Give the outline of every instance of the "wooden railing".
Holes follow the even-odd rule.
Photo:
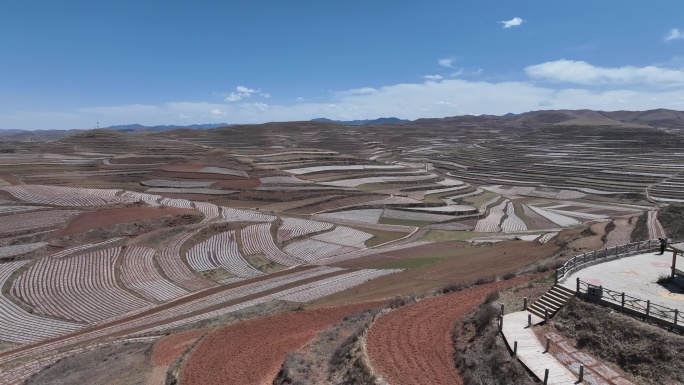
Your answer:
[[[654,250],[660,246],[659,240],[646,240],[648,241],[635,242],[623,245],[607,248],[597,250],[578,255],[567,261],[563,266],[556,270],[555,282],[557,283],[562,281],[573,272],[585,267],[595,264]]]
[[[649,300],[645,300],[628,295],[624,292],[614,291],[602,286],[597,286],[581,280],[577,277],[576,284],[576,293],[589,300],[598,301],[621,311],[646,318],[667,326],[676,328],[680,330],[684,330],[684,323],[681,319],[681,315],[682,311],[653,303]]]

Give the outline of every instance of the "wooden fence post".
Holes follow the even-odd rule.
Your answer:
[[[526,297],[523,298],[524,303],[523,306],[524,304],[524,309],[522,310],[527,310],[528,308],[528,298]]]
[[[580,364],[579,373],[579,381],[581,382],[583,381],[584,369],[584,365]]]
[[[549,352],[550,348],[550,337],[547,336],[546,339],[546,348],[544,352],[545,353]]]
[[[579,294],[580,292],[580,278],[578,278],[580,277],[576,278],[576,293]]]
[[[625,292],[622,292],[621,295],[621,307],[624,308],[625,304]]]
[[[549,318],[548,311],[548,307],[545,306],[544,309],[544,315],[545,323],[548,323]]]
[[[679,313],[678,309],[675,309],[674,316],[674,325],[677,326],[678,317],[678,313]]]
[[[517,350],[518,342],[516,341],[514,341],[513,355],[514,359],[517,355]]]
[[[651,315],[650,314],[650,300],[647,300],[646,315],[647,316]]]
[[[528,328],[531,327],[531,314],[528,314]]]
[[[549,369],[545,369],[544,381],[543,382],[544,385],[548,385]]]

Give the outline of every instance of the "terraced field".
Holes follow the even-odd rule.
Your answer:
[[[50,143],[14,143],[19,152],[0,155],[0,283],[6,289],[0,297],[0,383],[18,383],[60,359],[111,344],[215,326],[279,309],[365,301],[385,301],[399,294],[414,294],[439,288],[452,280],[474,280],[484,274],[501,274],[522,269],[557,252],[560,244],[596,223],[612,223],[601,247],[629,242],[637,216],[646,211],[650,238],[666,235],[656,216],[659,204],[682,199],[684,158],[677,150],[683,142],[677,134],[661,130],[615,132],[615,128],[558,127],[491,132],[468,124],[436,126],[428,138],[416,127],[336,127],[314,121],[204,130],[182,130],[137,136],[104,130],[80,134]],[[402,370],[380,359],[375,342],[371,357],[391,379]],[[190,371],[179,376],[192,379]],[[660,146],[657,151],[643,143]]]

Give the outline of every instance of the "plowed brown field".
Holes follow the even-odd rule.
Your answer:
[[[152,357],[152,362],[154,366],[166,366],[170,365],[198,339],[210,330],[201,329],[199,330],[191,330],[170,335],[162,339],[156,343]]]
[[[218,384],[271,384],[279,369],[287,352],[300,349],[311,339],[327,327],[341,320],[345,316],[382,305],[383,302],[374,302],[331,308],[299,311],[269,316],[230,325],[222,328],[205,337],[189,358],[181,374],[181,384]]]
[[[464,384],[455,366],[451,335],[455,321],[478,307],[490,292],[507,288],[529,280],[533,276],[524,276],[505,281],[501,281],[475,287],[451,294],[427,299],[381,316],[370,329],[366,342],[367,352],[373,368],[392,385],[445,385]]]
[[[213,183],[212,187],[216,188],[235,189],[251,189],[256,187],[260,185],[261,183],[259,179],[235,179],[233,180],[223,180]]]
[[[185,209],[170,207],[164,208],[141,207],[137,208],[121,208],[97,211],[86,212],[77,216],[69,222],[66,228],[55,236],[58,237],[75,234],[98,228],[103,228],[117,224],[126,223],[168,215],[190,215],[197,214],[197,211],[190,209]]]

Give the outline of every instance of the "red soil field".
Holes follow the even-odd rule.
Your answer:
[[[181,384],[271,384],[278,372],[287,352],[300,349],[311,339],[326,328],[342,320],[345,316],[357,313],[364,310],[382,305],[385,302],[373,302],[330,308],[298,311],[263,317],[238,323],[221,328],[204,338],[189,358],[181,374]]]
[[[80,233],[93,229],[108,227],[112,225],[131,222],[168,215],[174,215],[197,214],[196,210],[168,207],[163,209],[148,207],[141,207],[137,208],[121,208],[97,211],[86,212],[77,216],[69,222],[65,229],[54,236],[59,237]]]
[[[525,276],[474,287],[455,293],[427,299],[381,316],[371,327],[366,342],[366,349],[372,366],[383,378],[393,385],[413,385],[418,384],[443,385],[463,384],[463,380],[457,370],[453,361],[454,351],[451,340],[451,334],[456,321],[478,307],[489,293],[495,290],[502,290],[529,280],[532,276]]]
[[[169,366],[187,349],[198,339],[210,330],[205,329],[198,330],[191,330],[170,335],[162,339],[158,342],[155,345],[152,357],[152,362],[154,366]]]
[[[235,189],[251,189],[256,187],[260,185],[261,183],[259,179],[240,179],[238,180],[222,180],[214,183],[210,186],[216,188]]]

